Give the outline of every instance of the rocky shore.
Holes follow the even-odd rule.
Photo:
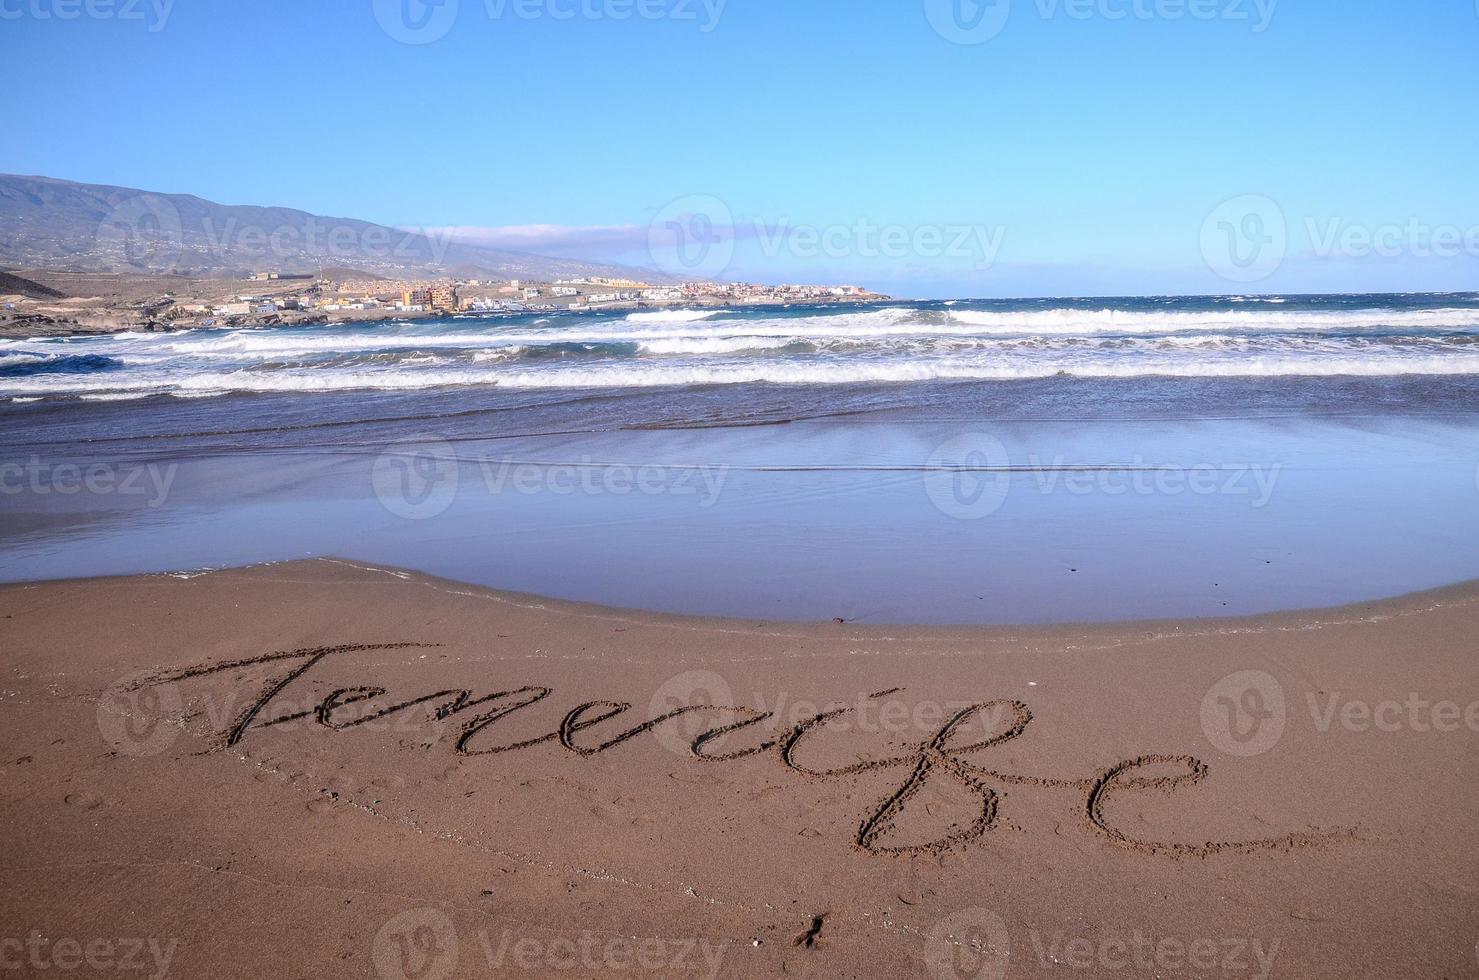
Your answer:
[[[304,287],[301,280],[194,279],[185,277],[26,270],[16,274],[0,272],[0,339],[186,330],[205,326],[247,328],[424,318],[445,315],[431,310],[413,311],[381,307],[356,309],[350,304],[337,309],[274,309],[264,312],[211,313],[226,304],[238,305],[238,295],[249,291],[261,304],[298,305]],[[673,307],[722,307],[734,304],[725,298],[700,296],[658,301],[636,299],[602,303],[589,309],[614,312]],[[882,294],[868,293],[829,301],[865,303],[889,299]],[[747,299],[741,307],[788,306],[788,299]],[[530,307],[531,312],[543,311],[547,307]]]

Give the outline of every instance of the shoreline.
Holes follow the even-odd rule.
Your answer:
[[[1072,383],[1036,387],[951,387],[934,393],[978,417],[1023,397],[1079,420],[950,422],[875,391],[760,392],[732,404],[729,391],[676,394],[665,389],[613,399],[489,393],[471,407],[452,394],[358,396],[305,404],[289,397],[191,399],[161,411],[139,401],[32,412],[33,424],[16,430],[3,478],[11,517],[0,539],[12,559],[3,577],[15,581],[239,566],[315,556],[418,570],[445,579],[618,607],[781,621],[988,623],[1106,622],[1254,614],[1370,601],[1475,579],[1475,441],[1468,417],[1396,416],[1198,420],[1161,391],[1153,412],[1134,422],[1145,401],[1120,402],[1102,388],[1103,422],[1080,419]],[[978,430],[996,439],[995,458],[1032,464],[988,482],[944,468],[931,454]],[[436,496],[411,498],[396,475],[407,459],[434,467]],[[1373,504],[1373,491],[1403,493],[1418,480],[1427,490],[1426,506],[1387,514]],[[697,425],[716,410],[757,423],[790,419],[783,429],[761,424]],[[1281,403],[1307,408],[1307,389],[1295,387]],[[1338,400],[1352,406],[1369,392],[1358,388]],[[677,425],[650,425],[655,410]]]
[[[504,319],[519,316],[537,316],[646,311],[698,308],[725,310],[784,308],[799,305],[794,302],[757,302],[740,305],[717,303],[685,302],[648,302],[641,304],[616,304],[581,310],[533,310],[502,312],[480,312],[464,311],[453,313],[388,311],[374,316],[343,316],[331,314],[272,315],[269,322],[240,318],[240,322],[206,325],[195,323],[177,325],[162,321],[153,321],[92,326],[73,320],[58,320],[46,315],[27,315],[8,321],[0,319],[0,339],[14,340],[100,337],[129,332],[179,333],[194,330],[269,330],[273,328],[348,324],[357,325],[396,321],[414,322],[441,319]],[[867,299],[840,299],[828,301],[827,305],[847,305],[856,306],[893,302],[891,298],[876,297]]]
[[[737,630],[795,630],[798,637],[810,631],[844,628],[862,632],[914,630],[932,636],[980,637],[992,633],[1018,634],[1028,632],[1076,634],[1120,631],[1133,635],[1149,631],[1185,636],[1189,627],[1197,627],[1197,632],[1232,630],[1245,626],[1261,630],[1295,630],[1404,616],[1479,601],[1479,578],[1368,599],[1333,604],[1238,614],[1105,620],[1069,620],[1049,622],[950,622],[904,621],[862,622],[838,619],[819,612],[816,618],[798,619],[681,613],[636,606],[624,606],[485,585],[404,566],[327,555],[296,558],[272,559],[238,565],[10,581],[0,581],[0,591],[69,585],[88,587],[157,579],[188,581],[208,576],[272,570],[286,566],[323,564],[373,574],[435,590],[481,594],[491,601],[532,609],[547,609],[570,615],[618,620],[639,620],[682,628],[696,625]]]
[[[216,318],[197,316],[188,320],[155,315],[191,298],[187,295],[152,308],[102,303],[99,297],[69,297],[40,301],[18,299],[27,307],[0,311],[0,339],[11,340],[105,337],[127,332],[177,333],[197,329],[225,330],[348,324],[355,325],[397,321],[412,322],[441,319],[504,319],[509,317],[615,313],[683,309],[745,310],[750,309],[781,309],[799,305],[860,306],[897,301],[891,296],[871,293],[864,296],[830,298],[812,301],[763,298],[741,303],[725,302],[708,296],[678,300],[635,300],[614,302],[583,308],[537,307],[516,311],[402,311],[393,309],[314,311],[281,310],[266,314],[242,314]],[[222,285],[291,290],[283,281],[231,280],[208,280],[219,291]],[[54,307],[84,304],[86,308],[67,314]],[[204,324],[201,319],[221,319],[226,322]]]
[[[511,595],[392,570],[313,560],[175,578],[159,575],[1,586],[0,639],[12,653],[0,711],[10,749],[3,801],[13,841],[0,863],[14,885],[0,905],[5,934],[149,936],[178,975],[395,974],[397,950],[414,938],[450,975],[558,973],[567,948],[590,950],[584,974],[629,971],[639,949],[666,976],[943,975],[963,955],[1004,977],[1051,977],[1105,943],[1140,944],[1148,961],[1126,975],[1198,976],[1190,951],[1214,948],[1253,976],[1460,975],[1472,961],[1477,787],[1454,776],[1471,756],[1472,734],[1446,708],[1479,692],[1470,640],[1479,629],[1479,582],[1343,609],[1213,622],[970,629],[740,622],[645,614]],[[1416,691],[1428,707],[1390,713]],[[1256,712],[1223,720],[1223,704]]]

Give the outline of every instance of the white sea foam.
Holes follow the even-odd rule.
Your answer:
[[[782,348],[793,342],[791,337],[738,336],[734,337],[679,337],[643,340],[640,344],[640,350],[652,354],[717,354]]]
[[[722,310],[660,310],[645,312],[635,312],[628,315],[625,320],[634,323],[675,323],[700,321],[712,318],[726,311]]]
[[[1086,378],[1383,375],[1479,375],[1479,309],[1262,310],[1253,296],[1242,308],[1205,311],[1185,309],[993,310],[928,307],[816,310],[797,316],[724,311],[657,311],[618,318],[569,317],[546,326],[522,321],[361,325],[303,329],[221,330],[0,342],[0,367],[16,368],[15,377],[0,376],[0,396],[75,395],[100,402],[158,394],[203,398],[227,392],[405,390],[468,385],[526,388],[627,387],[698,384],[828,384],[953,379]],[[119,366],[100,373],[34,372],[28,366],[64,355],[108,356]],[[555,347],[562,356],[538,357]]]
[[[1131,311],[1108,309],[1093,311],[1054,309],[1039,311],[994,311],[952,310],[947,313],[952,322],[976,328],[983,333],[1032,333],[1048,335],[1089,335],[1105,333],[1143,334],[1235,329],[1263,331],[1330,331],[1384,328],[1415,329],[1479,329],[1479,309],[1309,311],[1305,312],[1248,310],[1226,311]]]
[[[880,383],[956,379],[1005,380],[1046,378],[1060,375],[1083,378],[1190,377],[1239,377],[1447,375],[1479,374],[1479,353],[1295,356],[1253,353],[1218,356],[1073,356],[1058,352],[1050,355],[1024,354],[985,357],[841,358],[830,360],[754,359],[671,362],[631,359],[515,370],[471,367],[462,369],[208,372],[167,378],[136,379],[136,390],[81,394],[84,399],[103,401],[121,400],[161,393],[182,395],[239,392],[341,391],[358,389],[403,390],[474,385],[537,389],[605,388],[747,383],[812,384]],[[29,388],[54,393],[82,392],[82,380]]]
[[[523,352],[528,348],[521,345],[509,345],[511,346],[475,351],[472,355],[473,363],[483,363],[497,361],[504,361]]]
[[[1479,333],[1479,309],[1310,311],[1247,310],[1204,312],[1176,311],[1054,310],[1005,312],[958,309],[931,311],[894,308],[805,316],[707,321],[666,318],[669,313],[691,316],[701,311],[661,311],[632,315],[622,321],[583,321],[568,326],[492,328],[484,330],[439,332],[423,327],[311,331],[271,330],[198,331],[172,335],[148,334],[124,335],[74,342],[66,346],[66,353],[99,353],[141,365],[167,358],[231,360],[307,357],[321,354],[384,351],[490,350],[564,343],[636,343],[655,353],[705,353],[715,350],[739,350],[736,338],[767,338],[781,342],[749,345],[758,348],[812,340],[826,342],[899,338],[1083,337],[1196,334],[1321,333],[1440,330]],[[0,357],[36,357],[35,349],[7,352],[0,343]]]
[[[568,369],[545,372],[512,372],[497,378],[500,386],[529,388],[635,387],[748,383],[805,384],[877,383],[940,380],[1028,380],[1061,375],[1084,378],[1189,377],[1375,376],[1388,375],[1450,375],[1479,373],[1479,357],[1465,359],[1465,364],[1443,357],[1378,360],[1359,358],[1296,361],[1271,358],[1232,359],[1220,361],[1148,360],[1137,362],[1098,362],[1078,363],[1039,361],[961,363],[951,359],[880,362],[827,363],[767,362],[696,366],[632,366]]]

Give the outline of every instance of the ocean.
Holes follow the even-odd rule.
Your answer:
[[[565,312],[263,330],[195,330],[178,334],[130,333],[98,338],[0,342],[0,397],[112,400],[162,395],[183,398],[274,392],[403,391],[453,387],[532,390],[623,389],[735,384],[830,385],[1053,378],[1282,377],[1465,375],[1479,373],[1479,293],[1453,295],[1009,300],[600,313]]]
[[[1479,577],[1479,293],[1410,295],[989,300],[597,313],[557,312],[361,324],[0,341],[0,579],[13,580],[202,568],[321,555],[409,568],[497,587],[622,606],[765,619],[847,619],[877,622],[1066,622],[1239,614],[1362,601]]]

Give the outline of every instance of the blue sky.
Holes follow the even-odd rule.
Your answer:
[[[1008,295],[1479,288],[1479,246],[1463,237],[1479,226],[1479,13],[1473,0],[1356,3],[1337,0],[1092,0],[893,0],[448,0],[428,10],[417,0],[235,0],[0,0],[0,78],[14,105],[0,150],[0,170],[195,194],[226,203],[278,204],[401,225],[451,228],[510,247],[666,266],[672,256],[653,255],[651,225],[702,218],[722,247],[699,271],[729,278],[864,282],[904,295]],[[1237,234],[1262,240],[1267,218],[1286,225],[1279,262],[1256,281],[1225,272]],[[1223,201],[1251,196],[1257,221],[1213,219]],[[1430,250],[1429,238],[1452,232],[1458,245]],[[1362,233],[1391,247],[1362,247]],[[423,14],[430,32],[408,33]]]

